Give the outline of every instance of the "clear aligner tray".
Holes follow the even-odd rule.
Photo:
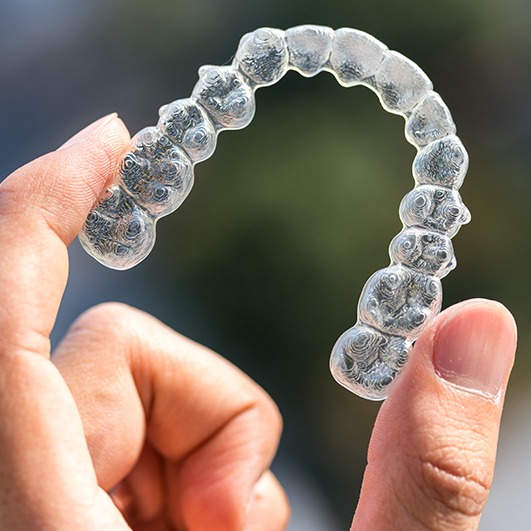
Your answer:
[[[390,243],[390,265],[372,275],[364,286],[358,305],[357,323],[339,337],[332,351],[330,366],[335,379],[349,390],[365,398],[379,400],[386,397],[409,356],[414,341],[440,310],[442,301],[441,279],[456,266],[451,239],[471,218],[458,192],[468,168],[468,155],[456,132],[450,112],[426,75],[417,65],[399,53],[391,50],[369,34],[344,27],[335,31],[327,27],[306,25],[284,30],[261,28],[242,37],[231,66],[203,66],[190,98],[177,100],[160,108],[158,125],[143,129],[133,137],[129,151],[123,157],[116,171],[115,183],[89,214],[79,238],[86,251],[105,266],[121,270],[133,267],[149,254],[155,244],[155,227],[158,219],[175,211],[189,194],[194,182],[194,165],[210,157],[214,153],[218,133],[227,129],[242,129],[250,123],[255,113],[255,90],[278,82],[291,69],[309,78],[323,71],[331,72],[342,86],[365,85],[377,94],[385,111],[405,117],[405,138],[419,150],[413,162],[414,188],[403,198],[399,210],[403,229]]]

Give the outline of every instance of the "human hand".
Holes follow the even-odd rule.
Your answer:
[[[189,529],[193,530],[284,529],[289,511],[285,495],[269,469],[280,436],[281,422],[277,408],[263,390],[221,357],[173,332],[150,316],[122,305],[106,304],[90,310],[78,319],[50,361],[49,337],[66,283],[68,266],[67,246],[79,231],[89,210],[107,183],[119,157],[128,145],[129,135],[122,122],[113,115],[94,123],[57,151],[44,156],[21,168],[0,185],[0,308],[0,530],[96,531]]]
[[[280,434],[280,417],[268,396],[238,370],[213,353],[180,336],[145,314],[121,305],[103,305],[89,311],[77,321],[49,363],[49,337],[68,275],[66,246],[76,236],[92,204],[103,189],[129,137],[121,121],[108,117],[89,127],[60,150],[42,157],[17,171],[0,186],[0,217],[3,229],[0,239],[0,329],[3,339],[0,366],[0,529],[130,529],[145,530],[174,529],[208,530],[251,529],[277,530],[286,526],[288,507],[281,488],[268,470]],[[473,300],[443,312],[418,341],[411,361],[379,413],[371,443],[368,464],[353,530],[475,529],[490,486],[504,392],[514,354],[516,335],[513,318],[500,304]]]
[[[500,422],[506,386],[513,363],[516,345],[516,326],[510,313],[499,303],[478,299],[461,303],[442,312],[416,342],[412,357],[388,399],[382,405],[372,434],[360,500],[352,526],[353,530],[476,530],[492,483]]]

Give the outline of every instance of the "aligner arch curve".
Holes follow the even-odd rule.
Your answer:
[[[374,273],[366,283],[359,298],[357,322],[338,339],[332,350],[330,366],[334,378],[347,389],[365,398],[379,400],[386,398],[409,356],[414,341],[440,310],[442,302],[441,279],[456,266],[451,239],[462,225],[470,221],[470,214],[458,193],[468,168],[468,155],[457,134],[451,114],[425,73],[414,63],[367,33],[349,28],[334,30],[325,26],[305,25],[285,30],[261,28],[243,36],[231,66],[204,66],[199,69],[199,79],[189,98],[177,100],[160,108],[158,125],[144,129],[133,137],[130,149],[123,157],[116,171],[115,183],[89,214],[79,238],[86,251],[102,264],[115,269],[128,269],[142,261],[154,247],[156,220],[178,209],[194,185],[194,164],[210,158],[216,147],[217,135],[223,130],[245,128],[255,114],[255,90],[278,82],[290,69],[311,78],[323,70],[332,73],[343,87],[363,85],[377,93],[384,110],[405,117],[405,136],[418,150],[413,163],[415,186],[402,200],[399,210],[404,229],[390,242],[391,265]]]

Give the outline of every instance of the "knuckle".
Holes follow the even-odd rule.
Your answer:
[[[13,184],[14,179],[13,174],[11,176],[7,177],[4,181],[0,183],[0,209],[2,212],[4,214],[11,211],[14,207],[18,207],[20,199],[19,194],[17,188]]]
[[[276,404],[270,396],[260,387],[256,383],[249,390],[246,399],[241,394],[238,417],[249,426],[254,425],[257,429],[256,433],[261,435],[261,445],[264,453],[269,461],[275,453],[282,433],[283,426],[283,422],[281,414]]]
[[[72,325],[71,332],[76,333],[84,333],[105,334],[112,337],[122,334],[124,330],[135,316],[137,311],[125,304],[114,302],[105,302],[92,307],[81,314]]]
[[[279,409],[276,403],[268,393],[261,387],[258,384],[254,383],[254,392],[253,407],[266,425],[270,427],[271,433],[274,434],[276,439],[279,439],[283,428],[283,419]]]
[[[262,391],[264,396],[264,406],[266,410],[266,413],[273,431],[277,436],[279,438],[283,428],[283,419],[279,409],[277,405],[273,399],[264,391]]]
[[[476,457],[470,459],[470,452],[462,448],[449,446],[436,449],[417,456],[417,471],[413,475],[416,482],[416,487],[432,505],[436,506],[436,511],[442,518],[477,518],[481,513],[488,497],[492,477],[486,477],[484,466],[475,467]]]
[[[0,212],[4,223],[8,220],[13,228],[21,228],[28,225],[27,219],[24,220],[25,225],[21,222],[24,218],[31,200],[32,190],[38,186],[31,174],[28,179],[23,179],[24,176],[22,170],[17,170],[3,181],[0,185]],[[32,205],[33,209],[32,216],[29,221],[34,224],[41,214],[41,205]],[[16,237],[20,236],[17,230]],[[46,173],[45,168],[42,172]]]

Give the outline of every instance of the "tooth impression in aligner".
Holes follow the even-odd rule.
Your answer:
[[[107,267],[123,270],[135,266],[149,254],[155,242],[155,227],[158,219],[176,210],[191,191],[194,181],[194,165],[209,158],[215,150],[219,131],[245,128],[255,116],[255,90],[277,83],[290,69],[311,78],[322,71],[331,72],[342,86],[365,85],[377,94],[385,110],[405,117],[405,138],[419,150],[413,164],[414,187],[402,200],[399,210],[404,229],[390,242],[391,265],[373,274],[364,287],[359,300],[357,322],[339,338],[332,350],[330,369],[335,379],[349,390],[367,399],[380,400],[387,397],[409,356],[414,341],[440,310],[442,299],[441,279],[457,266],[451,239],[471,218],[458,192],[468,168],[468,155],[459,138],[450,112],[424,72],[413,62],[365,32],[348,28],[333,30],[325,26],[305,25],[284,30],[261,28],[242,36],[231,66],[202,66],[190,98],[180,99],[160,108],[158,125],[144,129],[134,136],[117,169],[113,185],[92,209],[78,238],[87,252]]]

